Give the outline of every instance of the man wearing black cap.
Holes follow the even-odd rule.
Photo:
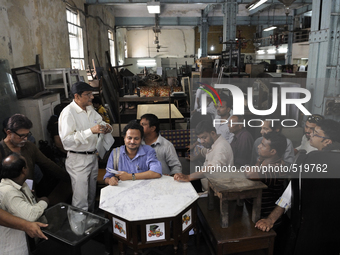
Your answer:
[[[96,188],[96,184],[98,172],[98,166],[96,146],[98,138],[98,134],[104,134],[109,133],[113,130],[110,125],[103,121],[102,117],[96,112],[92,105],[93,94],[92,93],[95,89],[88,84],[80,81],[73,84],[71,89],[74,99],[61,113],[59,119],[59,134],[65,150],[68,152],[65,164],[67,171],[71,177],[73,193],[72,205],[85,210],[93,211],[94,207]]]

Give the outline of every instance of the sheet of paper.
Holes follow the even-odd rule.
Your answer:
[[[28,186],[29,186],[29,187],[31,191],[33,187],[33,180],[29,179],[25,179],[27,180],[25,181]]]
[[[115,140],[114,139],[111,134],[112,133],[107,133],[109,134],[100,134],[100,135],[97,142],[96,148],[101,159],[102,158],[103,158],[107,150],[108,151],[114,143]]]
[[[107,171],[114,174],[119,174],[119,171],[115,170],[111,168],[106,168]]]

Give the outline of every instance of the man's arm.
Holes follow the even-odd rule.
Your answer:
[[[49,225],[38,222],[30,222],[12,215],[4,210],[0,209],[0,225],[10,228],[11,228],[24,231],[32,238],[39,237],[37,238],[47,239],[45,240],[49,239],[42,233],[40,227],[46,227]]]
[[[147,179],[153,179],[160,178],[162,175],[156,172],[150,170],[143,172],[139,173],[135,173],[135,178],[136,180]],[[127,180],[131,180],[133,179],[132,174],[122,171],[121,170],[120,174],[116,174],[116,175],[119,179],[123,181]]]
[[[44,212],[44,211],[48,206],[47,200],[42,198],[39,202],[32,205],[31,203],[25,200],[24,196],[32,197],[33,195],[29,189],[28,185],[25,182],[21,189],[23,191],[15,190],[8,190],[4,195],[2,200],[2,204],[7,208],[6,211],[7,211],[15,216],[22,218],[28,221],[36,221]]]
[[[276,221],[281,217],[285,210],[286,209],[279,207],[281,206],[276,206],[274,209],[266,219],[262,219],[258,221],[255,225],[255,227],[263,231],[267,231],[268,232],[273,226]]]
[[[166,162],[170,169],[170,171],[169,175],[173,175],[177,173],[181,173],[182,171],[182,166],[179,160],[175,149],[173,145],[171,144],[169,144],[168,149],[166,153]]]

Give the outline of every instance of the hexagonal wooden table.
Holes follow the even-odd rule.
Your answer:
[[[197,202],[198,196],[191,183],[174,181],[173,177],[163,176],[159,179],[128,181],[120,181],[118,186],[107,186],[101,190],[100,203],[99,208],[107,212],[107,216],[111,220],[113,228],[113,237],[119,240],[119,244],[120,254],[124,254],[125,249],[125,245],[132,247],[135,254],[138,254],[138,250],[153,247],[167,245],[173,245],[176,254],[179,242],[183,243],[183,254],[186,254],[187,244],[189,231],[196,226],[196,222]]]

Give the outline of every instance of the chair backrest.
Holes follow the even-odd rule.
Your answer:
[[[174,146],[176,150],[182,150],[187,148],[185,147],[197,140],[197,138],[193,129],[182,129],[180,130],[160,130],[160,134],[165,138],[171,142]]]

